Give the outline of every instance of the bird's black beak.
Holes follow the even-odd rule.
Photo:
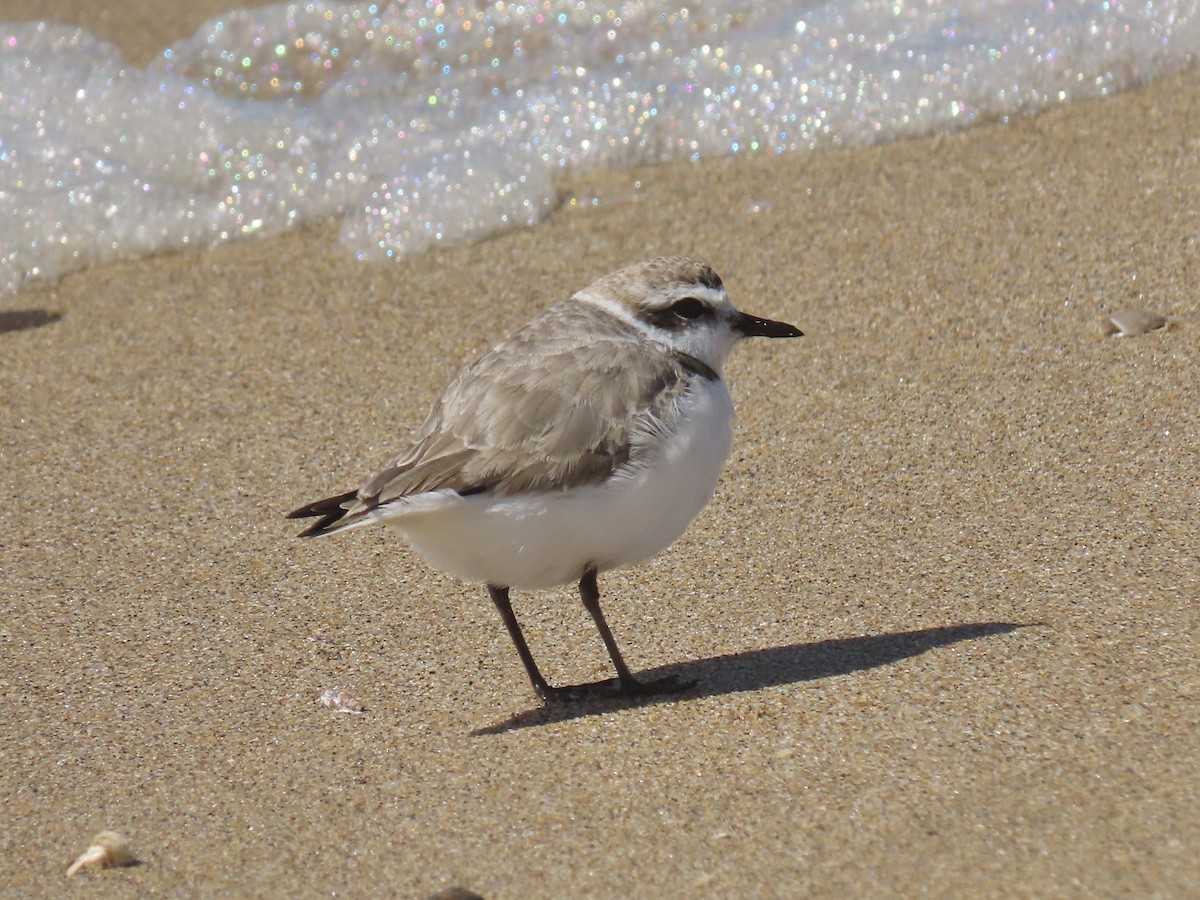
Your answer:
[[[775,338],[786,338],[803,336],[803,332],[790,324],[756,317],[743,313],[738,313],[738,317],[734,320],[733,329],[746,336],[761,336]]]

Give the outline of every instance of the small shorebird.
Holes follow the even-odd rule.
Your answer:
[[[654,259],[615,271],[546,310],[465,369],[443,391],[413,442],[361,488],[303,506],[288,517],[317,519],[301,536],[317,536],[366,525],[387,524],[397,530],[430,566],[458,577],[486,584],[537,694],[546,702],[577,699],[599,693],[638,695],[674,692],[691,687],[670,676],[650,682],[637,681],[627,667],[600,608],[597,574],[648,560],[672,544],[709,500],[731,447],[732,402],[720,375],[722,364],[741,337],[801,337],[794,326],[741,313],[731,303],[717,274],[709,266],[684,257]],[[616,682],[555,688],[540,673],[510,604],[509,589],[541,589],[575,581],[617,671]]]

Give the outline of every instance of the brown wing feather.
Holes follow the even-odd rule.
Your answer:
[[[639,435],[654,432],[673,420],[691,374],[716,379],[716,373],[697,360],[656,344],[649,352],[643,335],[599,308],[573,299],[554,305],[460,373],[434,405],[415,442],[354,494],[342,495],[295,510],[292,517],[322,516],[304,535],[325,534],[357,523],[376,507],[405,496],[446,488],[465,494],[487,491],[502,495],[598,483],[629,462],[636,462]]]
[[[416,442],[360,490],[360,500],[372,506],[422,491],[448,488],[465,493],[485,489],[502,494],[560,486],[569,487],[601,481],[630,458],[632,437],[679,399],[686,385],[688,366],[669,351],[647,356],[644,340],[632,328],[587,344],[586,335],[612,330],[611,315],[579,301],[568,301],[547,311],[461,373],[435,404]],[[552,318],[557,341],[546,341],[547,320]]]

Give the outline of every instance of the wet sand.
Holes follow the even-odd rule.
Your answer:
[[[1200,386],[1197,238],[1200,227],[1200,82],[1196,73],[1020,122],[863,150],[709,162],[578,178],[562,190],[586,201],[530,229],[377,267],[347,260],[333,228],[96,268],[4,300],[0,310],[3,571],[0,882],[8,896],[61,896],[68,862],[103,828],[128,834],[142,865],[81,877],[107,896],[424,896],[457,885],[490,897],[831,896],[1193,896],[1200,892]],[[541,709],[484,589],[437,575],[382,530],[301,542],[285,511],[358,484],[400,446],[449,376],[502,333],[613,267],[667,252],[710,261],[742,309],[799,324],[805,339],[744,345],[726,369],[739,414],[734,451],[713,502],[667,556],[601,580],[608,617],[634,670],[698,680],[692,692],[657,702]],[[513,596],[543,670],[558,683],[607,677],[604,649],[571,589]],[[45,4],[55,18],[101,22],[139,64],[205,17],[162,20],[166,3],[140,2],[127,22],[79,3]],[[1128,339],[1103,334],[1107,314],[1130,306],[1166,315],[1171,327]],[[337,714],[317,702],[334,685],[360,699],[365,715]]]

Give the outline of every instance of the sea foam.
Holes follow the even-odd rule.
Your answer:
[[[146,70],[129,67],[114,47],[81,30],[46,24],[4,25],[0,57],[0,201],[9,213],[0,223],[0,290],[11,292],[33,278],[54,278],[94,262],[277,232],[321,219],[340,218],[344,245],[360,258],[388,258],[535,222],[555,206],[555,179],[566,172],[743,153],[788,153],[841,145],[862,145],[1020,115],[1086,97],[1098,97],[1187,67],[1200,45],[1197,2],[1134,3],[1025,0],[762,2],[719,0],[694,4],[561,2],[302,3],[232,11],[162,53]]]

